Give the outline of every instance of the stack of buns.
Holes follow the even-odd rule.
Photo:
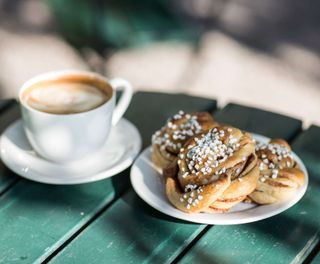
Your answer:
[[[211,213],[226,212],[239,203],[245,200],[261,204],[267,204],[284,201],[290,198],[304,182],[304,174],[298,167],[292,156],[291,148],[285,140],[276,139],[272,140],[267,144],[257,143],[249,133],[228,125],[219,125],[208,112],[186,114],[181,111],[168,119],[167,123],[152,136],[152,161],[162,172],[165,182],[166,194],[170,202],[178,209],[188,213],[207,212]]]

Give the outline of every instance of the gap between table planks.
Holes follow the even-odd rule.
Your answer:
[[[60,186],[46,185],[19,178],[18,183],[12,188],[8,188],[0,198],[0,226],[1,230],[0,241],[0,262],[18,261],[22,263],[41,262],[75,237],[118,197],[129,187],[129,169],[114,177],[93,183],[71,186]],[[144,140],[144,146],[147,145],[154,130],[164,123],[167,117],[182,109],[189,111],[207,110],[212,112],[216,107],[216,101],[184,95],[172,95],[157,93],[136,93],[133,98],[132,102],[127,112],[126,117],[138,126]],[[0,117],[3,128],[19,116],[17,103]],[[1,178],[7,179],[12,178],[13,173],[1,165],[0,170]]]
[[[95,222],[94,222],[52,259],[51,263],[74,263],[80,260],[86,263],[102,263],[108,261],[108,263],[121,263],[125,262],[136,263],[169,263],[174,261],[194,243],[209,229],[206,225],[200,225],[182,221],[166,216],[150,207],[145,203],[135,194],[133,190],[131,190],[122,196],[111,206],[99,216]],[[301,131],[301,122],[295,119],[261,110],[246,107],[234,104],[229,104],[223,109],[214,114],[218,121],[225,123],[230,123],[244,129],[263,134],[270,137],[282,137],[289,140]]]
[[[320,262],[320,249],[319,251],[320,247],[319,242],[318,245],[316,253],[315,251],[314,260],[313,258],[311,263],[314,264],[319,264]]]

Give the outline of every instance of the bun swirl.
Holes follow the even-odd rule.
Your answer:
[[[180,151],[176,169],[170,168],[164,171],[166,178],[166,193],[170,202],[180,210],[191,213],[198,212],[211,212],[226,211],[236,204],[242,201],[251,192],[255,189],[258,177],[257,160],[254,153],[255,149],[255,144],[250,134],[229,126],[213,127],[209,132],[200,134],[190,139]]]
[[[160,130],[156,131],[152,137],[152,160],[155,165],[161,169],[163,169],[173,164],[177,160],[177,156],[180,150],[185,143],[187,141],[192,137],[198,134],[208,130],[216,124],[212,117],[209,113],[205,112],[194,113],[192,114],[187,114],[182,111],[178,111],[180,112],[176,114],[173,117],[169,118],[166,124]]]
[[[269,204],[287,200],[294,195],[296,189],[304,184],[304,174],[298,167],[292,155],[291,148],[285,140],[279,139],[273,139],[267,144],[257,144],[256,149],[258,160],[259,172],[260,176],[256,190],[249,196],[251,200],[259,204]]]

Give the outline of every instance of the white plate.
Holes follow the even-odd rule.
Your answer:
[[[121,119],[117,125],[112,130],[106,143],[99,152],[89,157],[73,162],[65,164],[60,164],[49,161],[36,154],[30,145],[26,137],[23,129],[21,120],[16,121],[9,127],[5,131],[1,136],[0,141],[1,158],[5,165],[19,175],[28,179],[39,182],[53,184],[74,184],[85,183],[100,180],[114,175],[122,171],[130,166],[141,149],[141,138],[139,133],[135,126],[127,120]]]
[[[305,175],[305,181],[303,186],[298,189],[296,195],[290,200],[285,202],[259,206],[254,204],[241,203],[234,207],[230,212],[213,214],[206,213],[188,214],[177,209],[169,203],[165,193],[165,187],[160,173],[151,162],[151,146],[141,153],[131,168],[131,182],[136,193],[147,203],[154,208],[165,214],[169,215],[176,218],[192,222],[206,224],[224,225],[243,224],[258,221],[278,214],[286,210],[298,202],[303,196],[307,189],[308,181],[308,173],[301,159],[293,152],[293,155],[299,166],[303,171]],[[258,141],[268,143],[269,138],[252,133],[254,138]]]

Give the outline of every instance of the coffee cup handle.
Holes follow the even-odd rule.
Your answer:
[[[123,79],[119,78],[116,78],[109,81],[109,82],[115,91],[121,90],[124,92],[123,93],[116,106],[113,113],[112,121],[112,125],[115,126],[119,121],[124,114],[128,107],[132,97],[133,93],[133,89],[130,83],[127,81]]]

